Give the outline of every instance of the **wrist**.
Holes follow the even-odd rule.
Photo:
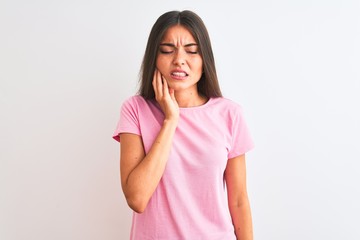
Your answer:
[[[164,127],[166,125],[171,127],[176,128],[178,123],[178,118],[167,118],[165,119],[164,119],[163,123]]]

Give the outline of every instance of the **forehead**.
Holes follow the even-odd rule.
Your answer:
[[[191,43],[196,43],[196,41],[195,39],[189,30],[185,27],[181,25],[177,25],[170,27],[165,33],[162,40],[162,43],[172,43],[177,45],[179,44],[183,45]]]

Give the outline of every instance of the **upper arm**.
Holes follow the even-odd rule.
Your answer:
[[[237,205],[241,204],[242,200],[247,198],[246,177],[246,173],[245,154],[229,159],[226,167],[225,174],[225,179],[227,188],[229,204],[233,205]]]
[[[126,188],[125,188],[127,180],[130,174],[143,159],[145,157],[145,153],[141,136],[135,134],[127,133],[122,133],[118,136],[120,136],[120,166],[121,184],[124,192],[126,195]]]

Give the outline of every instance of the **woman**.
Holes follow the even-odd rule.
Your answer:
[[[186,239],[226,240],[233,239],[252,240],[252,223],[249,203],[246,188],[245,152],[251,149],[253,145],[241,112],[240,105],[222,97],[218,83],[210,40],[205,26],[200,17],[190,11],[172,11],[164,14],[156,21],[150,33],[141,69],[142,74],[139,95],[131,97],[123,104],[118,125],[113,137],[121,143],[120,166],[122,188],[128,204],[134,211],[131,239],[161,239],[165,240]]]

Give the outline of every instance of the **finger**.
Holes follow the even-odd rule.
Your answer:
[[[153,75],[153,79],[152,84],[155,89],[156,83],[156,70],[157,72],[156,68]]]
[[[153,82],[153,86],[155,94],[155,97],[160,98],[162,97],[162,87],[161,78],[159,81],[159,71],[156,69],[154,72]]]
[[[169,95],[168,85],[166,80],[165,77],[161,76],[162,77],[163,89],[162,87],[163,93],[166,97],[167,96]]]
[[[153,75],[153,78],[152,85],[156,96],[157,92],[157,85],[156,78],[157,70],[156,68]]]
[[[157,85],[157,89],[159,97],[162,97],[164,93],[163,88],[162,76],[160,72],[160,71],[157,70],[156,79]]]

